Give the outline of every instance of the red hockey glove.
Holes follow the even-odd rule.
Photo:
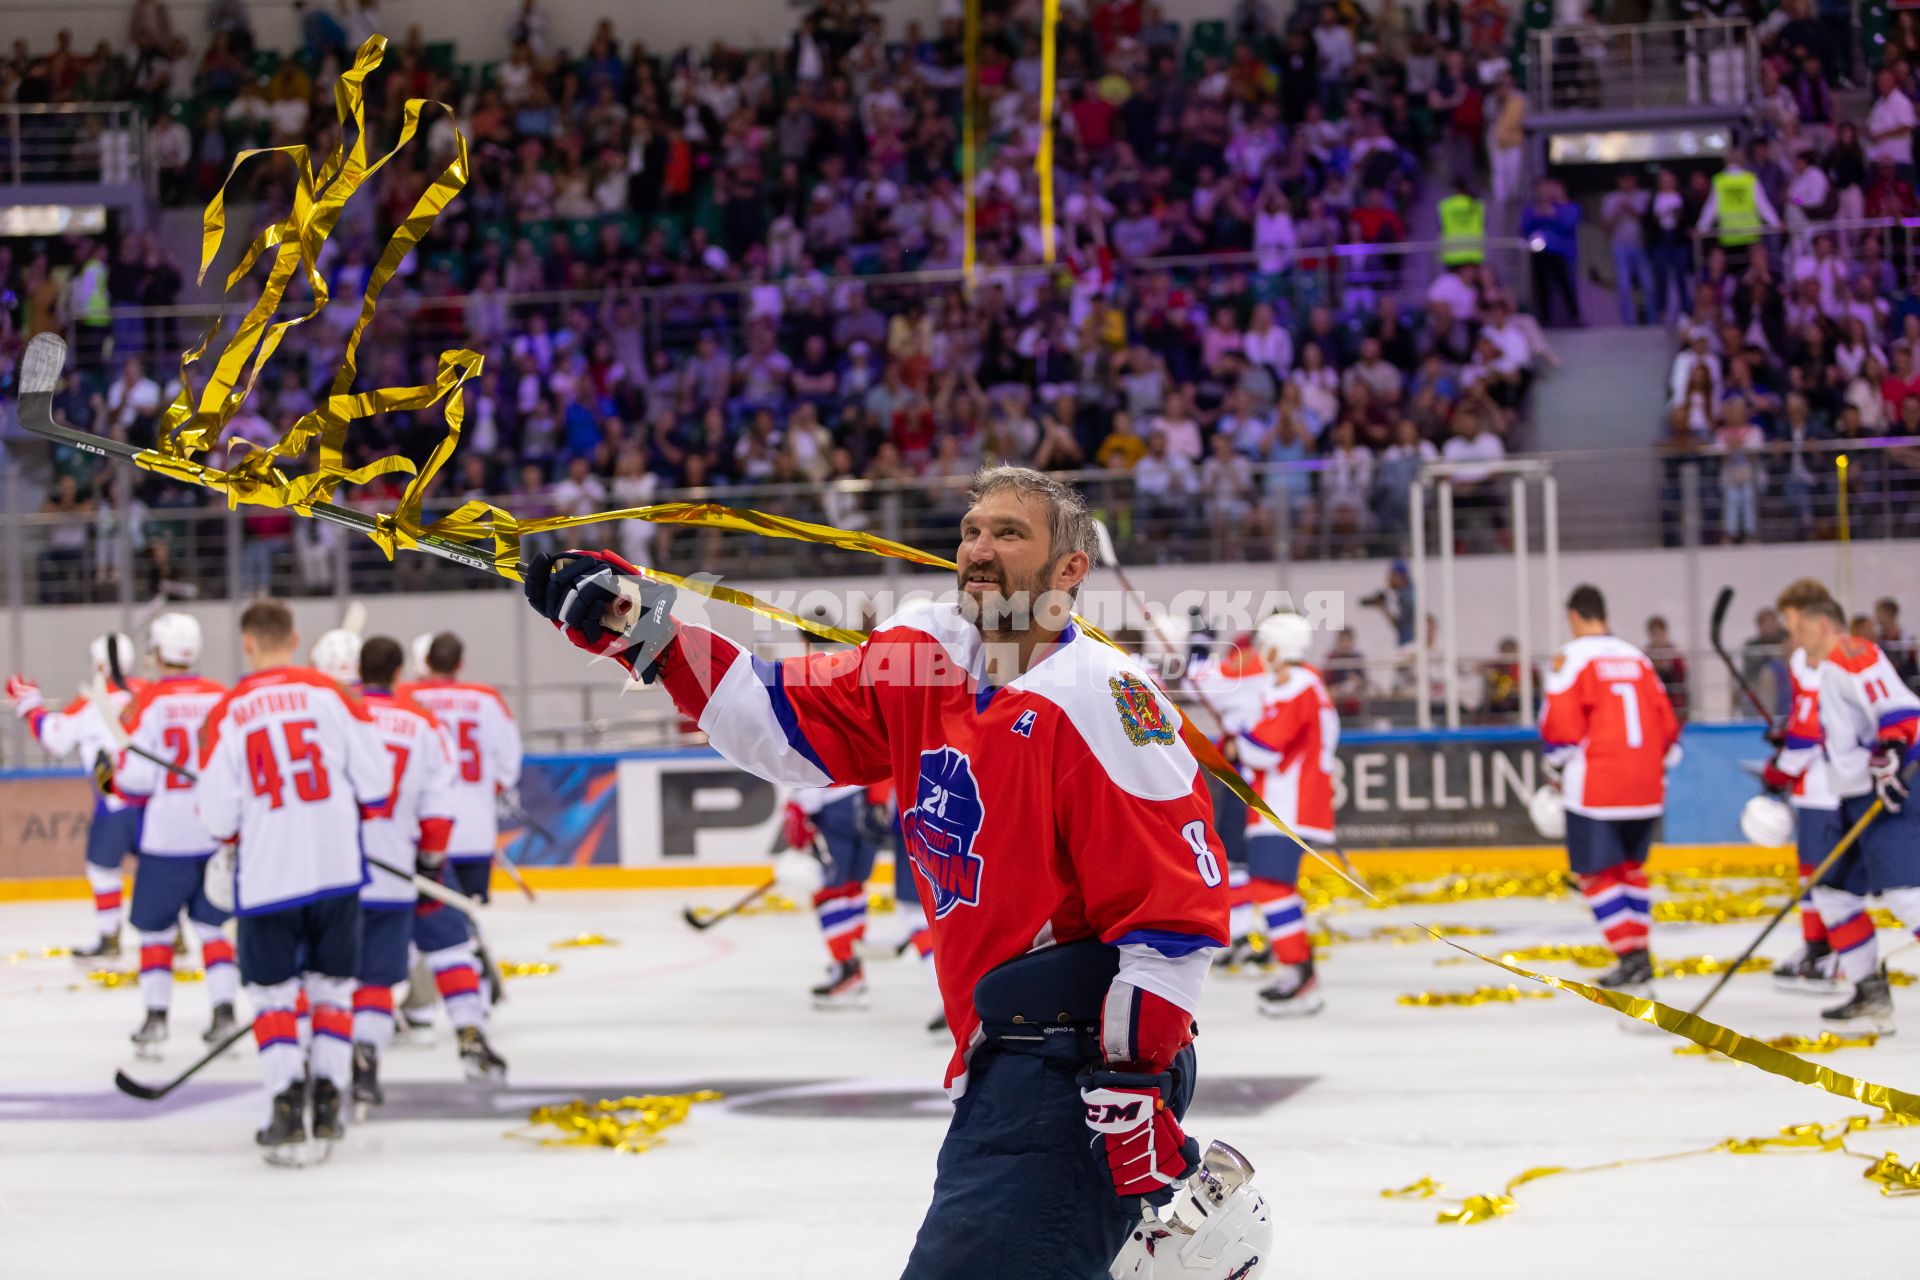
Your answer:
[[[446,852],[453,823],[450,817],[431,817],[420,819],[416,856],[416,871],[431,880],[439,881],[446,861]]]
[[[810,848],[814,832],[810,818],[798,804],[790,801],[785,808],[783,819],[783,838],[788,848],[804,852]]]
[[[1776,757],[1768,760],[1762,771],[1761,780],[1764,791],[1775,798],[1781,798],[1792,791],[1798,779],[1780,769]]]
[[[1197,1142],[1185,1134],[1166,1100],[1172,1086],[1171,1074],[1150,1075],[1091,1068],[1079,1076],[1087,1126],[1101,1137],[1115,1193],[1122,1198],[1143,1197],[1160,1204],[1170,1197],[1173,1186],[1198,1168],[1200,1152]]]
[[[1902,739],[1888,738],[1877,742],[1869,757],[1869,773],[1880,800],[1888,813],[1899,813],[1909,795],[1908,781],[1902,776],[1902,767],[1909,744]]]
[[[532,607],[556,626],[575,646],[594,654],[614,657],[642,680],[652,680],[655,660],[675,635],[670,610],[677,593],[672,587],[643,578],[632,564],[613,552],[572,550],[557,556],[538,554],[524,573],[525,594]]]
[[[30,718],[44,707],[44,699],[37,684],[21,675],[15,674],[8,678],[5,688],[6,696],[11,700],[15,714],[24,719]]]

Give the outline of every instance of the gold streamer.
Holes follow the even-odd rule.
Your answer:
[[[1054,166],[1057,24],[1059,16],[1059,0],[1044,0],[1041,39],[1041,78],[1039,105],[1040,134],[1035,160],[1038,191],[1042,261],[1052,265],[1056,256]]]
[[[1901,1196],[1920,1193],[1920,1160],[1906,1167],[1901,1164],[1897,1155],[1889,1152],[1873,1163],[1863,1176],[1880,1185],[1880,1194],[1884,1196]]]
[[[685,1122],[694,1105],[722,1100],[724,1095],[711,1089],[684,1094],[627,1096],[590,1102],[583,1099],[533,1109],[523,1127],[505,1134],[508,1139],[531,1142],[542,1147],[598,1147],[631,1154],[643,1153],[664,1142],[662,1131]],[[553,1127],[561,1131],[558,1137],[536,1131]]]
[[[747,916],[794,913],[799,909],[795,899],[778,892],[769,892],[748,905],[737,909],[733,914],[739,916]],[[691,909],[695,920],[705,921],[716,914],[716,909],[702,906]]]
[[[1383,1190],[1379,1193],[1382,1198],[1393,1199],[1419,1199],[1432,1198],[1445,1188],[1429,1176],[1423,1178],[1400,1188]]]
[[[1824,1031],[1812,1037],[1789,1034],[1768,1039],[1764,1043],[1774,1048],[1802,1054],[1808,1053],[1822,1054],[1850,1048],[1872,1048],[1880,1038],[1876,1033],[1844,1034]],[[1673,1051],[1677,1055],[1692,1055],[1713,1056],[1710,1050],[1700,1046],[1690,1044],[1676,1047]]]
[[[1501,987],[1483,986],[1467,992],[1427,992],[1401,995],[1397,1001],[1398,1005],[1417,1007],[1470,1007],[1493,1003],[1515,1003],[1525,1000],[1552,999],[1553,991],[1530,991],[1511,985]]]
[[[597,933],[585,932],[551,943],[549,949],[580,949],[600,947],[617,947],[621,943]]]
[[[139,972],[131,970],[93,969],[86,976],[86,983],[101,989],[109,990],[138,985]],[[177,968],[173,971],[173,982],[184,985],[202,982],[205,977],[204,968]]]
[[[508,960],[498,961],[498,969],[502,977],[508,979],[548,976],[558,972],[561,967],[556,963],[540,961],[530,962],[520,962]]]

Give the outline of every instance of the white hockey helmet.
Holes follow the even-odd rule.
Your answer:
[[[409,655],[413,674],[416,679],[425,679],[431,675],[427,665],[427,654],[438,632],[426,632],[414,637],[409,646]]]
[[[1312,625],[1300,614],[1283,612],[1271,615],[1260,623],[1256,631],[1255,646],[1263,660],[1269,663],[1295,663],[1305,659],[1311,647],[1313,634]]]
[[[1231,1147],[1215,1140],[1206,1153],[1201,1167],[1176,1194],[1167,1218],[1146,1215],[1132,1231],[1108,1270],[1113,1280],[1254,1280],[1263,1273],[1273,1250],[1273,1226],[1268,1205],[1251,1182],[1252,1166]]]
[[[90,643],[89,650],[92,669],[102,676],[110,675],[109,647],[110,640],[116,648],[119,662],[124,666],[132,663],[136,653],[131,638],[119,631],[97,637]]]
[[[359,661],[362,642],[359,636],[344,628],[337,628],[325,632],[315,641],[310,650],[310,664],[330,678],[343,685],[357,684],[360,678]]]
[[[1795,838],[1796,822],[1791,806],[1780,800],[1765,794],[1754,796],[1745,803],[1740,816],[1740,828],[1746,839],[1758,846],[1772,848],[1793,844]]]
[[[1543,785],[1536,787],[1528,802],[1528,814],[1537,832],[1544,838],[1557,841],[1565,838],[1566,827],[1564,798],[1558,788]]]
[[[232,914],[235,904],[237,866],[235,858],[235,843],[224,842],[217,845],[213,855],[207,860],[203,877],[202,891],[211,905],[221,912]]]
[[[812,855],[803,851],[788,849],[773,856],[773,876],[778,887],[785,894],[810,897],[824,886],[824,871],[819,861]]]
[[[203,638],[201,626],[193,616],[182,612],[169,612],[156,617],[149,626],[148,637],[149,647],[163,665],[177,667],[191,667],[197,663],[202,652]]]

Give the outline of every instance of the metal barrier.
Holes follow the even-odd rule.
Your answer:
[[[80,103],[31,105],[0,104],[0,179],[13,186],[34,183],[86,184],[139,184],[151,191],[152,177],[146,124],[139,108],[132,103]]]
[[[1527,57],[1530,104],[1535,111],[1616,111],[1687,107],[1739,108],[1750,100],[1757,88],[1758,44],[1752,25],[1742,20],[1604,25],[1597,22],[1543,28],[1529,33]]]

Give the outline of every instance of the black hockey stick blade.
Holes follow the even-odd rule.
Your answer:
[[[772,889],[777,882],[771,878],[723,910],[702,917],[691,907],[683,909],[683,919],[692,928],[703,931],[738,913]]]
[[[149,453],[135,445],[71,428],[54,421],[52,400],[67,358],[67,343],[55,334],[45,333],[34,336],[20,362],[19,418],[22,428],[42,439],[105,458],[144,467],[151,459]],[[500,573],[491,557],[469,544],[429,533],[411,540],[419,550],[484,572]],[[327,502],[316,502],[299,509],[299,513],[367,535],[382,533],[380,516]]]
[[[1724,621],[1734,598],[1734,589],[1730,586],[1722,588],[1716,599],[1711,615],[1710,624],[1710,634],[1711,642],[1716,651],[1724,654],[1724,646],[1721,638]]]
[[[117,633],[110,631],[105,636],[107,659],[110,677],[115,687],[124,692],[131,692],[130,686],[127,680],[119,651]]]
[[[144,1101],[157,1101],[165,1097],[230,1049],[251,1031],[254,1023],[250,1022],[237,1028],[182,1073],[163,1085],[155,1086],[146,1085],[134,1080],[123,1071],[115,1071],[114,1084],[125,1094]]]
[[[1743,672],[1725,646],[1723,639],[1723,626],[1734,597],[1734,589],[1730,586],[1722,588],[1716,599],[1710,619],[1710,644],[1727,669],[1736,686],[1759,715],[1771,724],[1775,718],[1746,679]]]

